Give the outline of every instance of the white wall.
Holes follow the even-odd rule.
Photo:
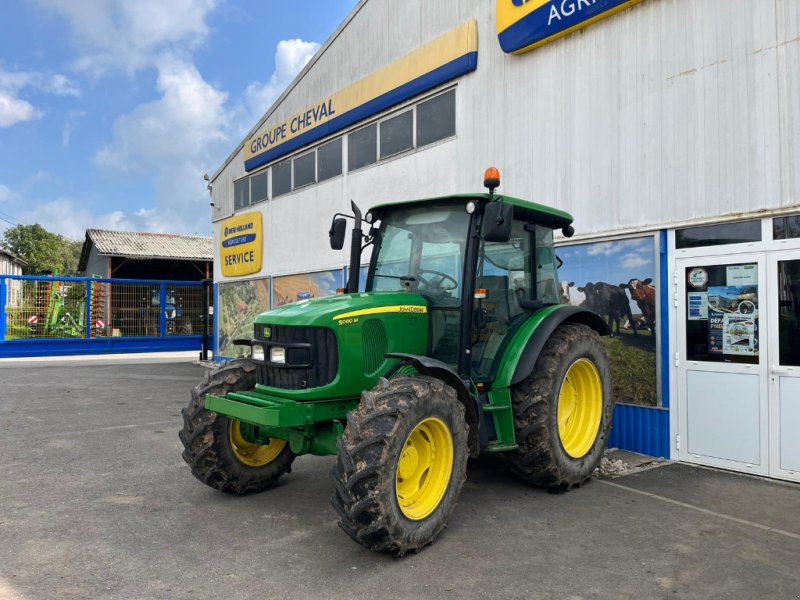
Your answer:
[[[364,208],[379,202],[479,190],[484,167],[498,165],[504,180],[500,191],[565,209],[575,215],[577,233],[605,233],[800,205],[800,0],[649,0],[577,33],[521,56],[504,55],[497,44],[494,23],[495,3],[482,0],[368,0],[267,120],[277,123],[469,19],[478,19],[479,55],[477,71],[459,78],[457,92],[457,135],[456,139],[257,205],[266,218],[265,266],[259,276],[339,267],[347,262],[346,252],[333,253],[327,246],[327,231],[333,212],[346,211],[351,197]],[[234,180],[244,175],[241,151],[213,181],[214,215],[217,219],[231,214]],[[217,281],[224,280],[215,265]]]

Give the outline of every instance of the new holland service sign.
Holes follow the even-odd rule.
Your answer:
[[[262,262],[263,235],[262,230],[262,213],[255,211],[237,215],[226,220],[221,224],[220,235],[220,253],[221,269],[223,276],[232,277],[256,273],[261,270]]]
[[[642,1],[643,0],[497,0],[496,9],[496,18],[497,32],[501,48],[504,52],[518,54],[529,51],[584,27]]]

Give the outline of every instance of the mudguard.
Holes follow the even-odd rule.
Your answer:
[[[419,373],[440,379],[455,389],[458,398],[465,408],[466,417],[469,428],[469,445],[471,457],[477,457],[480,451],[479,440],[479,434],[480,424],[479,417],[482,413],[478,408],[478,399],[471,393],[467,383],[462,380],[454,369],[445,363],[427,356],[401,353],[387,353],[386,358],[401,360],[400,362],[387,376],[391,376],[401,367],[407,364],[413,366]]]
[[[609,335],[608,324],[597,314],[585,308],[562,305],[555,305],[544,309],[531,317],[516,333],[507,347],[496,378],[492,387],[501,388],[513,386],[524,380],[532,371],[545,344],[555,330],[563,323],[577,323],[589,326],[601,335]]]

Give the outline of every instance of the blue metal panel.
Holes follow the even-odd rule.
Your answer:
[[[614,411],[613,428],[609,438],[609,446],[648,455],[665,458],[669,457],[669,409],[648,407],[626,404],[617,404]]]
[[[202,286],[204,282],[196,281],[159,280],[141,279],[96,278],[56,276],[7,275],[2,275],[3,278],[16,280],[47,281],[51,281],[55,280],[60,281],[84,283],[89,279],[93,282],[121,284],[119,283],[134,284],[166,284],[186,286]]]
[[[202,344],[202,335],[183,335],[160,338],[154,337],[115,337],[88,339],[46,339],[10,340],[0,344],[0,358],[44,356],[61,356],[87,354],[123,353],[144,352],[159,352],[199,350]]]
[[[160,287],[160,296],[159,304],[160,302],[159,323],[159,336],[163,338],[166,336],[166,321],[167,299],[166,284],[161,282]]]
[[[661,389],[660,406],[669,408],[670,402],[670,363],[669,338],[669,297],[668,266],[668,243],[666,230],[660,230],[659,235],[660,311],[658,322],[661,352]]]
[[[86,292],[85,315],[85,338],[90,339],[93,325],[92,320],[91,310],[92,288],[92,281],[87,279],[86,284]]]
[[[6,313],[7,291],[6,277],[0,277],[0,342],[5,341],[6,325]]]

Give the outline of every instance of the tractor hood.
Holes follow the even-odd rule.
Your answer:
[[[364,293],[342,294],[321,298],[298,301],[260,314],[255,320],[255,324],[332,327],[358,322],[359,318],[368,315],[388,315],[393,313],[426,314],[428,303],[421,294],[402,292],[370,292]]]

